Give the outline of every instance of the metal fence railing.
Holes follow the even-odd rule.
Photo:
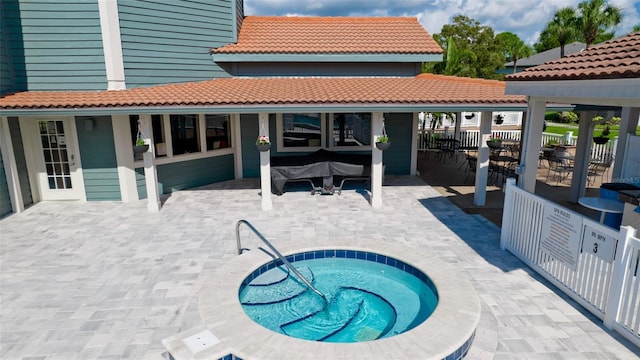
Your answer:
[[[450,130],[438,129],[433,130],[429,129],[419,129],[418,134],[418,151],[425,151],[438,148],[439,144],[436,139],[441,138],[454,138],[454,132]],[[605,159],[615,155],[615,151],[617,144],[617,138],[604,144],[600,144],[592,143],[591,150],[591,159]],[[563,135],[548,133],[542,133],[541,148],[548,144],[562,144],[570,146],[575,146],[578,138],[570,133]],[[462,130],[458,138],[460,149],[474,149],[478,147],[480,142],[480,134],[479,130]],[[520,130],[496,130],[492,132],[492,136],[497,136],[504,140],[516,141],[520,141],[521,134]]]

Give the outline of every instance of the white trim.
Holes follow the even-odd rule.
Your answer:
[[[321,149],[325,147],[326,135],[326,113],[320,112],[297,112],[295,113],[287,113],[290,114],[301,114],[305,113],[312,114],[320,114],[321,135],[320,144],[321,145],[313,147],[308,146],[304,147],[284,147],[283,138],[283,113],[276,113],[276,120],[277,142],[277,152],[313,152]],[[265,114],[264,112],[259,114]],[[268,132],[268,129],[265,130]]]
[[[553,103],[587,104],[592,105],[615,106],[637,106],[640,95],[640,78],[631,78],[627,79],[606,79],[584,80],[532,81],[506,81],[505,95],[524,95],[540,97],[542,101]]]
[[[411,176],[415,176],[417,173],[417,163],[418,143],[417,145],[418,137],[418,126],[419,120],[417,111],[413,113],[412,130],[411,152],[410,173]]]
[[[3,164],[12,210],[15,214],[24,211],[24,200],[23,200],[17,167],[15,159],[15,155],[12,143],[9,125],[7,116],[0,118],[0,149],[2,154]]]
[[[375,146],[378,137],[382,135],[384,124],[384,118],[383,113],[379,112],[372,113],[371,140],[372,157],[371,174],[371,205],[373,209],[382,208],[383,205],[382,200],[382,192],[383,162],[383,151],[379,149]]]
[[[43,200],[74,200],[87,201],[83,172],[76,128],[76,122],[74,117],[68,116],[50,116],[48,117],[41,116],[37,117],[19,118],[23,143],[32,193],[34,203]],[[58,193],[50,192],[43,194],[43,190],[48,186],[48,182],[44,180],[42,176],[44,172],[46,178],[46,171],[41,148],[38,121],[50,121],[48,120],[60,121],[64,122],[71,179],[73,188],[69,189],[57,189]]]
[[[100,20],[105,65],[107,80],[107,90],[122,90],[126,88],[123,58],[122,50],[121,35],[119,25],[119,17],[117,0],[98,0],[98,5]]]
[[[147,210],[151,212],[159,212],[161,205],[159,195],[157,169],[155,162],[155,153],[151,138],[152,130],[151,115],[139,115],[139,122],[142,134],[146,135],[145,142],[146,144],[150,144],[149,149],[143,155],[145,182],[148,202],[147,205]]]
[[[129,116],[125,115],[112,115],[111,118],[115,151],[118,170],[121,198],[122,202],[130,202],[139,200],[136,177],[134,160],[133,147],[130,140],[132,136],[129,125]],[[143,167],[142,163],[139,167]]]
[[[271,187],[270,160],[270,150],[262,152],[259,152],[260,160],[260,170],[261,192],[261,200],[262,210],[272,210]],[[269,113],[259,113],[259,135],[264,135],[269,137]]]

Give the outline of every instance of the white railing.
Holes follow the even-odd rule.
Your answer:
[[[569,296],[604,321],[605,326],[618,332],[640,347],[640,284],[639,275],[640,241],[635,236],[636,230],[630,227],[623,227],[618,231],[533,194],[516,187],[514,179],[507,179],[501,237],[501,248],[511,252]]]
[[[418,131],[418,151],[423,151],[439,146],[434,140],[436,138],[445,138],[454,136],[454,132],[451,128],[446,131],[443,129],[424,129],[420,128]],[[592,143],[591,150],[591,159],[605,159],[614,155],[617,144],[617,136],[615,139],[603,144]],[[542,133],[541,147],[548,143],[564,144],[571,146],[576,146],[578,137],[568,133],[564,135],[549,133]],[[461,149],[472,149],[477,148],[480,142],[480,135],[479,130],[461,130],[459,138],[460,142],[459,144]],[[496,136],[506,140],[520,141],[521,134],[520,130],[496,130],[492,132],[492,136]]]

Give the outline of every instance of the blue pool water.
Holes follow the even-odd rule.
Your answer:
[[[325,294],[327,301],[311,291],[282,265],[268,264],[257,270],[242,283],[239,296],[244,310],[249,317],[259,324],[271,330],[290,336],[307,340],[331,342],[353,342],[368,341],[392,336],[409,330],[423,322],[434,311],[438,301],[435,287],[428,277],[411,266],[395,259],[366,252],[334,250],[291,255],[286,258],[320,291]]]

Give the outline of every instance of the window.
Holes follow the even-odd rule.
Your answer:
[[[292,149],[300,149],[304,148],[309,149],[318,148],[322,146],[323,133],[322,118],[321,114],[316,113],[310,114],[282,114],[282,122],[278,129],[280,134],[281,145],[285,150]]]
[[[162,115],[151,115],[152,125],[153,139],[156,149],[156,157],[166,156],[166,149],[164,146],[165,141],[164,128],[162,125]],[[133,147],[136,142],[140,129],[138,124],[139,116],[137,115],[130,115],[129,117],[131,134],[131,141]],[[144,154],[140,153],[134,153],[134,161],[142,160]]]
[[[332,145],[338,147],[342,147],[369,146],[371,143],[371,113],[337,113],[333,115],[333,141]]]
[[[170,115],[170,130],[172,145],[173,155],[178,155],[182,154],[200,152],[198,121],[198,115]]]
[[[205,114],[206,138],[206,150],[214,150],[224,148],[231,147],[231,138],[229,129],[230,125],[230,115],[226,114]]]

